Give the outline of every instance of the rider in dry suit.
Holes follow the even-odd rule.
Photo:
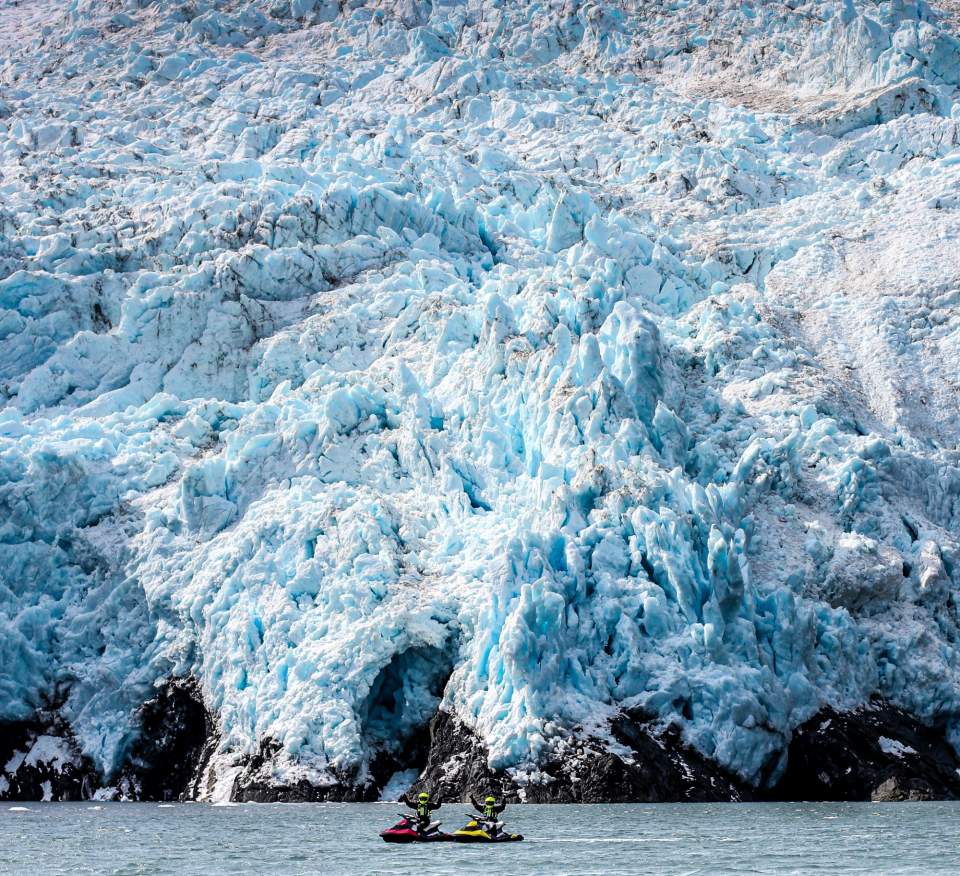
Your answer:
[[[431,812],[441,809],[441,803],[431,801],[429,793],[423,792],[418,795],[416,803],[412,802],[404,793],[399,798],[399,802],[415,810],[417,819],[417,830],[424,833],[431,824]]]

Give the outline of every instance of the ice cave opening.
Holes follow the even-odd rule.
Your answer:
[[[364,741],[368,751],[370,775],[378,790],[382,791],[393,777],[406,775],[408,785],[426,765],[430,742],[429,725],[439,706],[448,680],[453,670],[453,655],[450,648],[423,646],[398,652],[378,674],[361,709],[360,717],[364,732]]]

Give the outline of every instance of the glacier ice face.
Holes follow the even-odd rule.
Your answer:
[[[208,0],[195,5],[74,1],[66,8],[0,3],[0,633],[0,720],[22,720],[55,707],[107,779],[118,772],[138,732],[137,712],[163,678],[195,675],[220,731],[216,760],[225,776],[270,741],[276,781],[365,782],[377,755],[395,753],[441,707],[452,711],[488,745],[490,765],[536,781],[543,760],[580,735],[603,737],[618,709],[638,707],[681,727],[687,742],[751,782],[773,776],[791,732],[824,705],[847,709],[877,694],[960,737],[956,594],[960,576],[957,368],[960,364],[960,66],[956,20],[936,4],[888,2],[593,4]]]

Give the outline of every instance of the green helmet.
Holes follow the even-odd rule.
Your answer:
[[[493,805],[497,802],[493,796],[487,796],[485,799],[485,803],[489,805]]]
[[[422,802],[427,802],[429,799],[429,794],[425,792],[423,792],[419,794],[419,800]]]

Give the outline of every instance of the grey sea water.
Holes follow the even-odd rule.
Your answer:
[[[509,828],[527,835],[526,842],[499,846],[463,846],[452,844],[390,846],[378,839],[378,831],[393,822],[396,804],[301,804],[208,806],[203,804],[0,803],[0,874],[165,874],[208,876],[215,874],[323,874],[329,876],[372,874],[561,876],[565,874],[911,874],[960,874],[960,804],[772,804],[516,806],[507,810]],[[445,829],[456,829],[467,809],[461,805],[447,805],[442,813]]]

